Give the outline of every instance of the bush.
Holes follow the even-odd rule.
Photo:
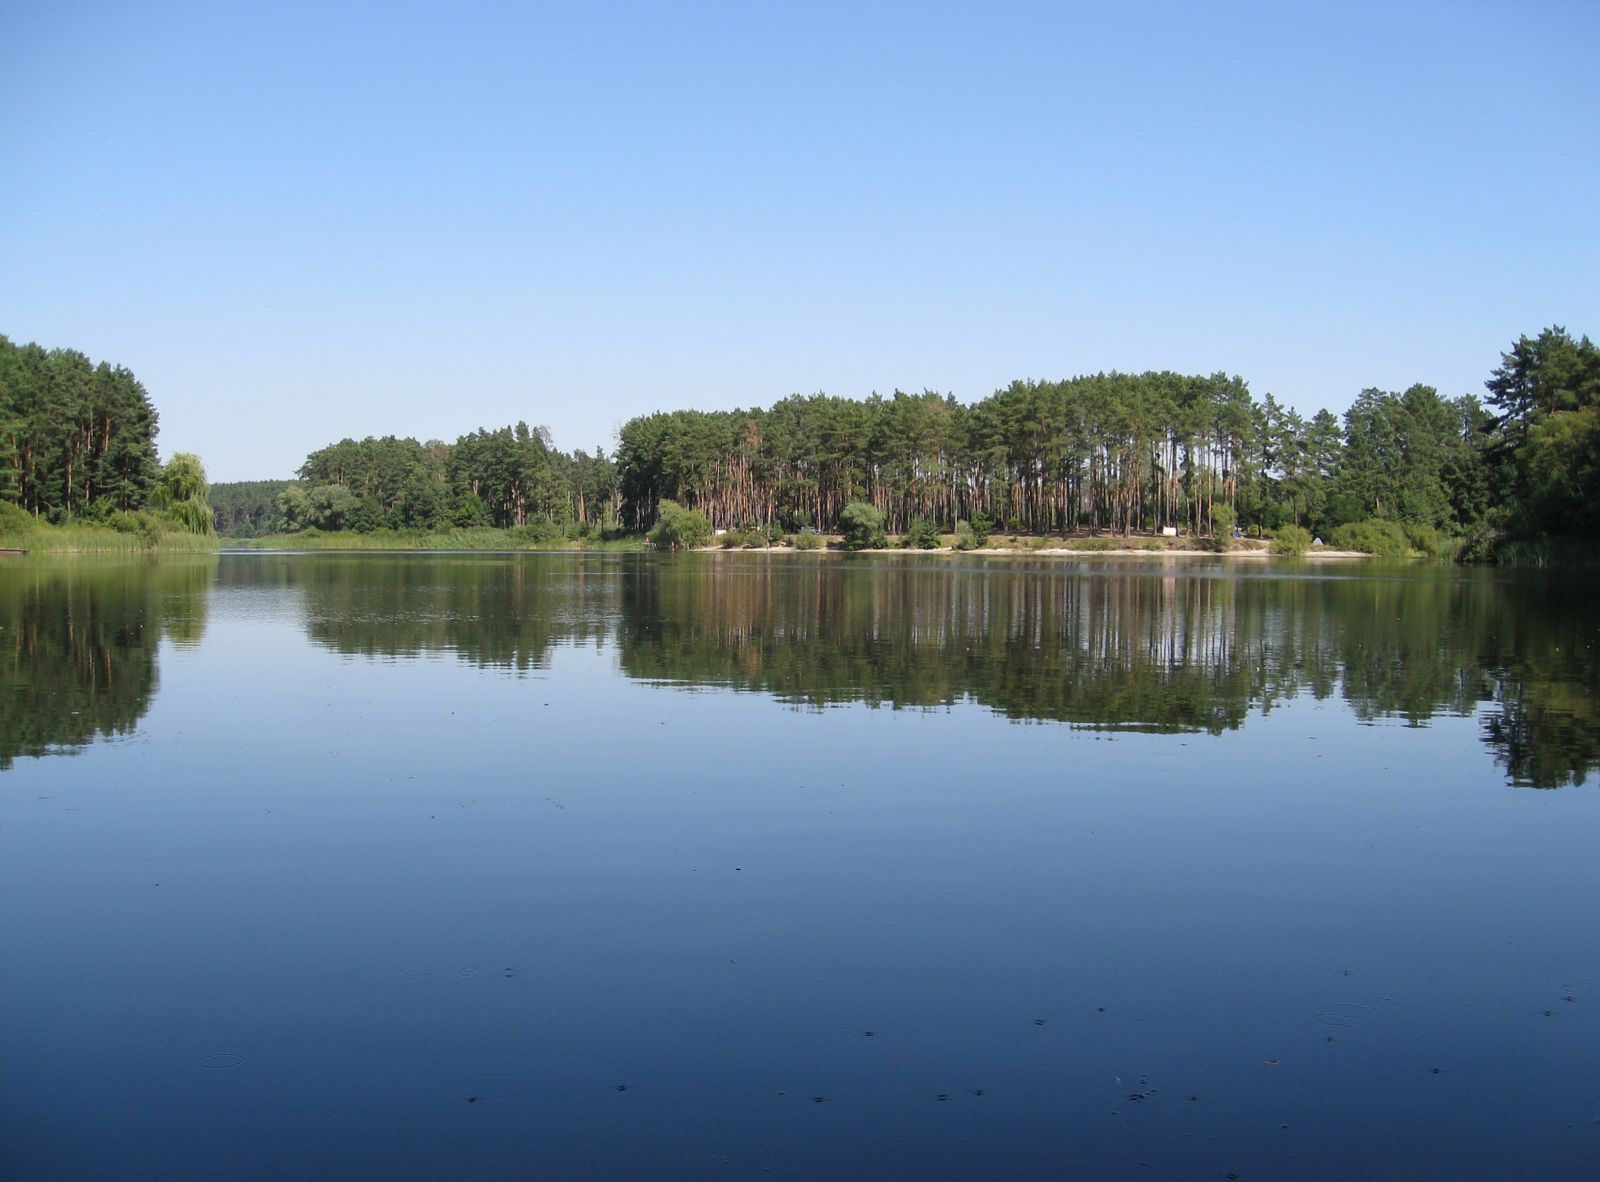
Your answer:
[[[167,531],[167,525],[156,515],[140,510],[128,512],[122,511],[114,512],[107,518],[107,524],[118,533],[141,536],[148,545],[154,546]]]
[[[971,518],[970,528],[973,535],[976,547],[981,548],[987,545],[994,528],[994,523],[986,514],[978,513]]]
[[[658,520],[647,536],[653,545],[669,549],[692,549],[708,544],[714,533],[709,519],[703,512],[685,508],[672,500],[664,499],[658,504]]]
[[[19,534],[32,529],[35,523],[32,515],[18,505],[8,502],[0,502],[0,534]]]
[[[823,548],[824,540],[821,535],[807,527],[793,537],[793,545],[796,550],[815,550]]]
[[[868,548],[884,548],[887,544],[883,513],[869,503],[854,501],[846,505],[840,515],[841,530],[846,548],[853,550]]]
[[[959,521],[956,526],[953,548],[959,551],[973,550],[981,544],[977,541],[977,534],[972,524],[966,521]]]
[[[1309,530],[1292,524],[1282,526],[1273,532],[1269,549],[1271,553],[1282,555],[1301,555],[1310,549],[1313,540]]]
[[[1411,549],[1432,558],[1439,559],[1453,557],[1462,544],[1458,541],[1445,536],[1432,526],[1406,522],[1401,528]]]
[[[716,535],[716,542],[723,549],[734,549],[746,544],[746,534],[742,530],[735,528],[729,528]]]
[[[1212,507],[1213,536],[1218,544],[1216,549],[1223,550],[1229,548],[1237,525],[1237,514],[1231,506],[1224,504],[1219,504]]]
[[[936,524],[926,518],[918,517],[912,520],[902,540],[903,548],[928,550],[940,548],[941,536]]]
[[[1339,526],[1332,531],[1329,542],[1333,549],[1352,550],[1384,557],[1404,557],[1410,554],[1410,546],[1399,524],[1395,522],[1377,519],[1370,519]]]
[[[547,522],[531,522],[508,530],[508,536],[516,543],[535,546],[549,546],[567,539],[567,531],[560,526]]]

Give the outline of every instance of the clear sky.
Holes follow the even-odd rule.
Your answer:
[[[316,448],[350,434],[444,438],[520,420],[549,425],[560,448],[612,446],[617,425],[649,410],[766,405],[789,394],[936,389],[971,402],[1016,378],[1056,378],[1109,369],[1236,373],[1302,411],[1344,410],[1362,388],[1430,383],[1446,394],[1475,393],[1513,339],[1555,323],[1600,336],[1600,2],[1425,3],[785,4],[92,4],[9,0],[0,5],[0,333],[124,364],[142,378],[161,414],[161,452],[199,451],[216,480],[286,477]]]

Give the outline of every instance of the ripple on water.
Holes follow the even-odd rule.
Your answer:
[[[1382,1006],[1365,1003],[1349,1002],[1336,1002],[1325,1007],[1317,1016],[1318,1023],[1324,1026],[1349,1028],[1363,1025],[1386,1015],[1388,1011]]]
[[[492,1109],[523,1108],[536,1102],[541,1096],[541,1082],[535,1074],[519,1071],[499,1071],[478,1074],[467,1079],[461,1086],[459,1094],[447,1098],[448,1106],[456,1108],[469,1106],[480,1109]]]
[[[234,1054],[214,1054],[199,1058],[196,1062],[199,1067],[208,1070],[224,1070],[239,1067],[244,1061],[242,1057]]]
[[[434,977],[434,971],[426,968],[410,967],[399,970],[399,975],[406,979],[418,981],[428,980]]]

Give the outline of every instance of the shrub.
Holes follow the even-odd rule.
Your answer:
[[[517,543],[539,546],[547,546],[566,539],[568,533],[561,527],[548,522],[532,522],[510,529],[507,534]]]
[[[1229,549],[1237,524],[1237,514],[1231,506],[1224,504],[1213,505],[1212,514],[1213,536],[1218,544],[1216,548],[1220,550]]]
[[[0,502],[0,534],[19,534],[32,529],[35,523],[32,515],[18,505],[8,502]]]
[[[921,516],[912,520],[902,541],[903,547],[928,550],[940,548],[941,543],[941,535],[936,525],[931,521]]]
[[[168,531],[168,524],[158,516],[143,510],[129,512],[121,511],[113,512],[106,521],[115,532],[142,537],[147,545],[154,546]]]
[[[746,536],[744,532],[736,528],[729,528],[716,536],[717,544],[724,549],[734,549],[746,543]]]
[[[847,504],[841,512],[840,521],[845,546],[849,549],[881,548],[887,545],[883,513],[869,503],[854,501]]]
[[[1459,547],[1460,543],[1441,535],[1437,529],[1432,526],[1406,522],[1402,527],[1404,535],[1411,549],[1433,558],[1452,556]]]
[[[1406,557],[1410,552],[1410,547],[1400,526],[1396,522],[1377,519],[1369,519],[1364,521],[1348,523],[1335,528],[1329,538],[1330,545],[1336,549],[1353,550],[1384,557]]]
[[[807,527],[793,537],[793,545],[796,550],[814,550],[823,548],[824,540],[821,535]]]
[[[684,507],[669,499],[663,499],[658,506],[658,520],[647,536],[654,545],[670,549],[690,549],[706,545],[714,534],[709,518],[702,512]]]
[[[1271,553],[1283,555],[1302,555],[1311,547],[1313,539],[1309,531],[1302,527],[1290,524],[1282,526],[1273,533],[1269,549]]]
[[[953,548],[960,551],[972,550],[979,547],[976,531],[968,521],[961,521],[956,524]]]
[[[981,548],[987,545],[994,528],[994,523],[986,514],[978,513],[971,518],[970,528],[974,538],[976,547]]]

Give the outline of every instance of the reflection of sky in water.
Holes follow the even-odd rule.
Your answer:
[[[21,760],[0,779],[0,941],[26,953],[0,981],[0,1060],[9,1124],[0,1159],[10,1176],[117,1176],[134,1160],[167,1177],[237,1176],[702,1176],[717,1171],[780,1177],[1581,1176],[1593,1158],[1600,1041],[1600,956],[1582,900],[1595,892],[1596,794],[1509,792],[1470,715],[1362,723],[1340,698],[1295,697],[1223,734],[1145,735],[1013,723],[981,704],[895,711],[853,702],[815,712],[730,688],[664,689],[621,676],[619,643],[552,644],[544,667],[516,676],[438,651],[410,659],[350,657],[304,636],[302,589],[217,588],[199,647],[160,651],[161,686],[132,743],[90,745],[77,760]]]

